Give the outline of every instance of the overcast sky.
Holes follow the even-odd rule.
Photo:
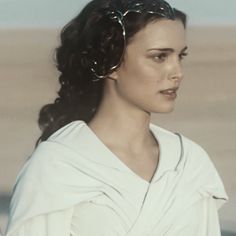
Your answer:
[[[89,0],[0,0],[0,28],[31,27],[61,27],[81,10],[81,9]],[[177,8],[185,11],[189,15],[190,25],[236,25],[236,0],[169,0],[168,2]]]

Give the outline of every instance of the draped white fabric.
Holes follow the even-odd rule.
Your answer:
[[[157,140],[160,148],[160,157],[157,169],[150,183],[137,175],[106,147],[86,124],[82,121],[74,121],[54,133],[48,140],[41,143],[19,173],[11,203],[9,219],[6,236],[93,236],[181,236],[216,236],[220,235],[220,231],[217,211],[228,198],[221,180],[215,168],[207,154],[199,145],[182,135],[177,135],[151,123],[150,129]]]

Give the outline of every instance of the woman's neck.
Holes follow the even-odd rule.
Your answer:
[[[130,108],[126,109],[119,104],[109,104],[109,102],[105,104],[103,102],[100,106],[98,111],[94,117],[89,123],[89,127],[93,130],[102,141],[113,144],[122,148],[127,148],[135,150],[141,149],[145,146],[149,145],[153,145],[153,138],[149,128],[150,120],[150,114],[143,111],[132,109]]]

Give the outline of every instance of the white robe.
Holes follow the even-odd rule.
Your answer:
[[[84,121],[74,121],[60,129],[39,145],[18,175],[10,207],[10,213],[6,236],[149,236],[220,236],[220,229],[217,211],[228,198],[221,180],[215,168],[207,154],[199,145],[182,135],[174,133],[150,123],[150,129],[159,144],[160,152],[159,164],[150,183],[137,175],[106,147]]]

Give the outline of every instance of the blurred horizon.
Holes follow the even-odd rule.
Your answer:
[[[25,0],[20,1],[14,0],[0,0],[0,28],[45,28],[61,27],[78,14],[83,7],[90,1],[86,0],[70,0],[70,4],[65,0],[55,1],[57,0],[43,0],[39,1]],[[223,1],[217,0],[210,0],[206,1],[202,0],[194,1],[196,0],[167,0],[171,5],[187,13],[189,20],[189,25],[200,26],[206,25],[209,26],[236,26],[236,16],[235,12],[236,8],[236,0],[230,0]]]

